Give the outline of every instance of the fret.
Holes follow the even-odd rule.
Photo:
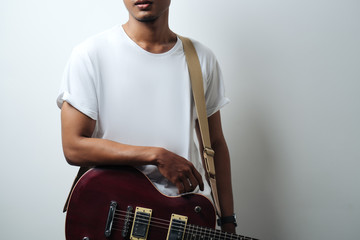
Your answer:
[[[232,233],[231,234],[231,240],[236,240],[238,237],[236,234]]]
[[[207,229],[206,227],[204,230],[204,236],[206,240],[209,240],[210,238],[210,231],[208,234],[207,231],[209,231],[208,227]]]
[[[194,225],[192,228],[192,232],[190,240],[196,240],[196,231],[195,233],[196,230]]]
[[[218,230],[216,230],[216,238],[217,240],[221,240],[221,234],[222,232]]]
[[[193,231],[191,240],[196,240],[197,235],[195,234],[197,233],[196,230],[197,226],[194,225],[193,227]]]
[[[193,238],[194,230],[194,226],[191,225],[190,231],[189,240],[192,240]]]
[[[200,227],[196,226],[195,227],[195,231],[194,240],[199,240],[198,228]]]
[[[215,240],[215,234],[214,236],[215,232],[213,229],[209,229],[209,240]]]
[[[200,227],[199,231],[200,229],[200,240],[205,240],[205,228],[204,227]]]
[[[216,236],[218,240],[222,240],[221,236],[222,232],[218,230],[216,230]]]
[[[213,238],[211,239],[215,240],[218,239],[217,236],[217,230],[213,230]]]
[[[189,240],[189,229],[191,225],[188,224],[185,229],[185,231],[184,240]]]
[[[188,229],[186,233],[186,240],[194,240],[194,226],[192,225],[188,225]]]
[[[202,227],[198,227],[198,238],[199,240],[203,240],[204,239],[203,236],[203,228]]]

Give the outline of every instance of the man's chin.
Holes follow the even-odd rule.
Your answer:
[[[143,11],[145,12],[137,13],[139,14],[134,14],[133,16],[137,21],[146,23],[150,23],[156,21],[158,18],[158,16],[155,16],[149,12]]]
[[[147,23],[151,23],[156,21],[157,18],[153,16],[145,16],[147,17],[135,18],[140,22]]]

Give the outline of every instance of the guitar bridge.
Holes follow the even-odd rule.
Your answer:
[[[112,227],[114,219],[116,209],[117,205],[117,202],[113,201],[111,201],[108,215],[105,231],[105,236],[108,237],[111,235]]]

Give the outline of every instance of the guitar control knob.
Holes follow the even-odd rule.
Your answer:
[[[90,240],[90,238],[88,237],[84,237],[83,240]]]
[[[194,209],[194,210],[196,213],[200,213],[202,209],[201,208],[200,206],[196,206]]]

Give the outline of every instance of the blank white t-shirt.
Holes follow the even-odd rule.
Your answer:
[[[163,147],[191,161],[199,171],[204,176],[204,170],[202,166],[199,153],[195,143],[194,132],[196,113],[192,96],[190,79],[181,41],[179,37],[174,47],[165,53],[157,54],[150,53],[143,49],[128,37],[120,24],[110,29],[88,39],[74,48],[70,58],[65,69],[60,90],[57,101],[59,108],[65,100],[81,112],[97,121],[93,137],[107,139],[129,145]],[[218,62],[212,52],[197,41],[192,41],[198,53],[203,75],[208,117],[229,102],[224,93],[224,86]],[[172,196],[177,195],[178,189],[160,174],[156,166],[146,165],[138,168],[145,173],[162,193]],[[210,198],[210,189],[204,178],[205,190],[201,193]],[[199,192],[198,187],[194,192]]]

